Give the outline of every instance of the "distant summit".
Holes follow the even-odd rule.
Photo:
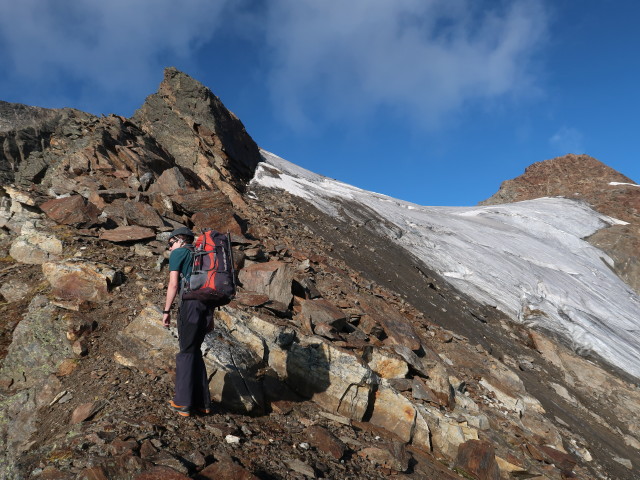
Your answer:
[[[559,196],[584,200],[600,212],[628,222],[638,221],[640,217],[640,189],[630,186],[634,181],[591,156],[570,154],[560,157],[535,163],[525,169],[525,173],[517,178],[503,182],[498,192],[479,205],[487,205],[509,203],[549,196]]]
[[[585,201],[598,212],[629,223],[626,225],[616,225],[600,230],[588,239],[590,243],[606,252],[614,260],[616,273],[636,291],[640,293],[640,187],[631,179],[590,156],[569,154],[561,157],[535,163],[527,167],[524,174],[514,179],[503,182],[498,192],[479,205],[503,204],[544,197],[562,196],[567,198]]]

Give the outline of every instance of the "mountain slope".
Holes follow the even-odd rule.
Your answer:
[[[266,161],[242,125],[205,86],[175,69],[167,69],[162,84],[131,119],[8,105],[0,161],[8,176],[0,193],[0,292],[7,302],[0,304],[2,361],[0,372],[0,478],[220,479],[377,478],[634,478],[640,461],[640,392],[629,374],[578,354],[554,339],[563,329],[586,329],[589,320],[597,327],[581,340],[605,357],[604,326],[609,321],[611,341],[629,351],[614,354],[610,362],[634,355],[634,343],[615,330],[627,323],[637,298],[602,265],[598,251],[578,238],[616,221],[581,204],[555,199],[506,206],[457,209],[419,207],[322,178],[262,151]],[[216,330],[206,338],[204,353],[215,403],[213,416],[182,419],[165,406],[173,385],[176,331],[162,328],[160,311],[167,274],[165,248],[168,232],[180,225],[231,230],[240,286],[237,298],[216,314]],[[584,292],[595,293],[588,275],[596,275],[610,299],[588,299]],[[552,336],[518,320],[517,315],[551,327]],[[612,322],[599,309],[615,307],[620,320]],[[521,290],[542,296],[540,306],[528,308],[537,297],[519,297]],[[34,148],[14,148],[27,133]],[[555,317],[554,306],[564,308],[565,316]]]
[[[604,227],[621,222],[594,212],[585,203],[549,198],[497,207],[452,208],[444,207],[423,207],[361,190],[305,171],[273,155],[265,153],[268,166],[257,172],[255,181],[261,185],[285,190],[309,201],[327,213],[366,223],[382,224],[384,233],[443,276],[453,285],[482,303],[496,307],[517,322],[557,334],[579,352],[597,354],[610,363],[636,377],[640,377],[640,298],[611,272],[612,261],[581,239]]]

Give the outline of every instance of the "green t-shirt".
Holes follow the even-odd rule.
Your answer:
[[[169,259],[169,271],[179,271],[181,274],[181,279],[184,278],[188,279],[190,277],[192,268],[192,257],[191,250],[185,247],[181,247],[171,252]]]

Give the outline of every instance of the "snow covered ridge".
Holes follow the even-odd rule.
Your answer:
[[[280,189],[307,200],[329,215],[338,216],[338,212],[361,220],[363,215],[378,215],[398,228],[384,231],[387,235],[448,279],[452,285],[483,303],[495,306],[518,322],[553,332],[565,338],[580,353],[595,352],[607,361],[640,379],[640,297],[607,267],[613,263],[607,255],[582,239],[604,227],[622,222],[594,211],[587,204],[562,198],[544,198],[510,204],[475,207],[425,207],[364,190],[310,172],[268,152],[262,151],[264,162],[259,165],[252,182],[269,188]],[[345,210],[341,200],[349,200],[354,210]]]

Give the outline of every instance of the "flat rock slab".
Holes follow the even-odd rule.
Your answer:
[[[98,217],[101,212],[95,205],[89,202],[83,197],[79,195],[71,195],[73,196],[62,198],[52,199],[40,205],[40,209],[44,212],[52,219],[60,224],[78,226],[90,226],[98,223]]]
[[[344,455],[346,451],[346,445],[334,435],[326,429],[318,425],[314,425],[305,430],[309,440],[309,443],[317,448],[321,451],[329,454],[337,460],[341,459]]]
[[[134,480],[189,480],[189,477],[169,467],[161,466],[156,466],[152,468],[141,473],[134,477]]]
[[[137,226],[122,226],[111,230],[105,230],[100,234],[99,239],[106,240],[116,243],[123,243],[150,239],[156,237],[154,230],[145,227]]]
[[[288,264],[283,262],[275,261],[274,262],[256,263],[243,268],[239,273],[239,280],[247,290],[267,295],[272,300],[278,301],[288,306],[293,298],[292,289],[293,276],[294,272],[292,267]]]
[[[243,467],[230,460],[222,460],[206,467],[199,474],[198,478],[205,480],[259,480],[257,477]]]
[[[159,228],[165,226],[160,216],[152,206],[146,203],[129,200],[124,203],[124,213],[129,224],[138,225],[136,226]]]
[[[243,292],[237,294],[235,298],[236,302],[244,306],[257,307],[261,306],[269,302],[269,298],[267,295],[249,292]]]
[[[88,402],[80,405],[73,411],[70,422],[72,424],[76,424],[87,420],[97,413],[104,405],[98,402]]]
[[[40,264],[60,258],[63,252],[63,245],[61,241],[53,235],[41,232],[32,231],[21,235],[15,239],[10,248],[10,254],[16,261],[27,264]]]

